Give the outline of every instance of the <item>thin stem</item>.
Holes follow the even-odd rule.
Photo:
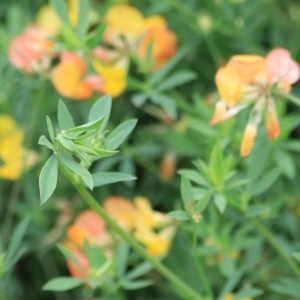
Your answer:
[[[197,249],[198,244],[197,241],[197,223],[194,224],[194,225],[192,241],[193,255],[196,263],[196,267],[199,275],[202,281],[204,287],[209,298],[207,299],[213,300],[213,293],[210,285],[206,275],[205,275],[202,263],[199,258],[199,255]]]
[[[251,221],[252,223],[261,234],[282,258],[292,270],[297,277],[300,278],[300,269],[297,264],[293,259],[280,245],[276,240],[273,235],[272,232],[257,219],[252,217]]]
[[[67,168],[59,161],[59,166],[61,170],[85,201],[94,211],[98,213],[111,229],[116,233],[134,249],[138,253],[146,260],[151,263],[154,268],[174,285],[177,289],[179,294],[183,299],[198,300],[204,300],[198,293],[179,278],[171,271],[163,265],[157,260],[148,254],[146,250],[128,233],[121,228],[106,212],[97,202],[95,199],[80,182],[77,182]]]

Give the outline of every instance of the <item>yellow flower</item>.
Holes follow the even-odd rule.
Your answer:
[[[0,115],[0,157],[4,164],[0,166],[0,177],[11,180],[16,180],[21,176],[22,172],[26,166],[32,165],[36,160],[36,156],[31,152],[24,149],[22,145],[24,136],[23,132],[18,128],[16,123],[10,116],[6,115]]]

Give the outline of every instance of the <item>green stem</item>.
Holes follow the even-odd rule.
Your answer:
[[[209,298],[207,299],[213,300],[213,293],[210,285],[208,279],[207,281],[207,277],[204,272],[203,266],[199,258],[199,255],[197,249],[198,244],[197,241],[197,225],[195,222],[194,227],[192,241],[193,255],[196,263],[196,267],[204,287]]]
[[[282,258],[292,270],[297,277],[300,278],[300,269],[297,264],[293,259],[280,245],[276,240],[273,235],[272,232],[257,219],[252,217],[251,221],[252,223],[261,234]]]
[[[116,233],[134,249],[138,253],[146,260],[151,263],[154,268],[174,285],[180,293],[179,295],[184,299],[197,300],[203,300],[203,298],[194,290],[179,278],[172,272],[157,260],[148,254],[146,250],[128,233],[121,228],[106,212],[98,203],[95,199],[80,182],[77,182],[73,176],[65,166],[59,161],[59,166],[61,170],[85,201],[94,211],[98,213],[111,229]]]

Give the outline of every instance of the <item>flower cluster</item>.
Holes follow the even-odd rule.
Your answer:
[[[26,150],[23,146],[24,133],[18,128],[16,123],[14,119],[7,115],[0,115],[0,157],[1,161],[0,168],[0,177],[11,180],[17,180],[21,176],[23,171],[27,168],[33,165],[36,161],[37,156],[34,152]]]
[[[147,60],[148,70],[150,72],[160,67],[176,53],[176,35],[168,29],[166,22],[163,17],[157,15],[146,18],[137,10],[129,5],[119,4],[110,7],[103,17],[97,16],[90,22],[90,29],[89,36],[103,24],[106,26],[102,36],[92,46],[88,45],[87,39],[78,38],[75,33],[78,23],[79,1],[68,0],[68,17],[72,28],[71,33],[66,30],[67,25],[62,23],[51,6],[45,6],[39,11],[35,22],[27,27],[24,32],[14,38],[8,48],[8,58],[12,65],[29,74],[37,73],[51,80],[55,89],[63,96],[75,100],[81,100],[90,99],[94,93],[109,94],[113,97],[119,96],[126,88],[126,79],[129,68],[131,57],[135,57],[138,64],[143,65]]]
[[[279,96],[289,93],[292,84],[298,81],[300,77],[300,71],[299,66],[296,62],[292,60],[290,53],[286,49],[280,48],[275,48],[265,58],[257,55],[234,55],[225,66],[219,69],[215,77],[217,87],[222,99],[217,102],[215,112],[210,124],[214,125],[235,115],[240,111],[249,105],[254,103],[247,126],[246,126],[240,149],[241,156],[247,156],[251,151],[257,132],[258,125],[261,121],[263,113],[266,112],[266,129],[270,140],[277,138],[280,132],[279,123],[274,99]]]
[[[107,213],[127,232],[133,232],[134,237],[145,246],[149,254],[155,257],[166,255],[170,246],[172,238],[175,232],[175,227],[171,220],[163,213],[153,210],[149,201],[143,197],[135,197],[133,204],[129,199],[119,196],[111,196],[104,201],[103,206]],[[98,214],[89,208],[78,215],[72,225],[67,228],[67,239],[64,244],[78,261],[84,272],[81,271],[73,262],[68,260],[67,263],[72,276],[80,278],[89,278],[89,263],[84,251],[84,242],[87,241],[90,245],[103,249],[108,257],[112,256],[117,242],[116,237],[111,234],[104,221],[100,218]]]

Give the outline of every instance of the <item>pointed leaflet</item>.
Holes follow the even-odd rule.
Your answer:
[[[164,111],[172,117],[172,119],[176,119],[177,115],[177,108],[175,104],[174,100],[169,97],[168,96],[156,93],[152,93],[149,97],[152,102],[162,107]]]
[[[76,30],[77,33],[80,38],[83,38],[88,30],[90,18],[88,17],[89,9],[89,0],[79,0],[78,17],[77,23]]]
[[[79,279],[71,277],[59,277],[52,279],[45,284],[42,288],[42,290],[47,291],[66,291],[77,287],[81,285],[83,285],[84,281],[81,279]]]
[[[47,126],[50,138],[52,142],[53,144],[54,142],[55,136],[54,131],[51,120],[47,115],[46,118]]]
[[[59,100],[58,109],[58,121],[60,130],[64,130],[75,127],[75,125],[72,117],[67,107],[63,102],[62,100]]]
[[[107,137],[105,142],[104,149],[109,150],[114,150],[120,146],[125,140],[132,131],[136,125],[137,121],[136,119],[132,119],[124,122],[117,126]]]
[[[57,157],[54,153],[47,161],[43,167],[40,174],[39,181],[40,196],[41,200],[41,204],[45,203],[50,197],[54,191],[56,187],[57,183],[58,165]]]
[[[38,144],[43,145],[50,149],[51,150],[55,151],[55,149],[51,142],[43,135],[42,135],[39,140],[38,143]]]
[[[182,175],[181,178],[181,196],[183,200],[184,203],[191,202],[189,201],[194,201],[194,195],[192,186],[190,182],[187,178],[186,176]]]
[[[65,156],[61,155],[59,158],[68,168],[80,176],[87,186],[92,190],[93,188],[93,179],[89,171],[79,164],[73,160]]]
[[[68,11],[67,6],[65,3],[65,1],[59,0],[50,0],[50,4],[54,9],[56,13],[64,24],[69,26],[71,25],[70,22],[68,15]]]
[[[94,187],[97,187],[113,183],[124,181],[134,180],[137,178],[136,177],[126,174],[122,173],[112,172],[97,172],[99,173],[92,174],[94,185]]]
[[[102,117],[103,117],[103,122],[101,126],[98,131],[98,133],[101,133],[105,128],[109,119],[111,110],[112,102],[111,97],[107,95],[108,96],[101,97],[92,107],[89,114],[88,120],[90,121],[94,121]]]

